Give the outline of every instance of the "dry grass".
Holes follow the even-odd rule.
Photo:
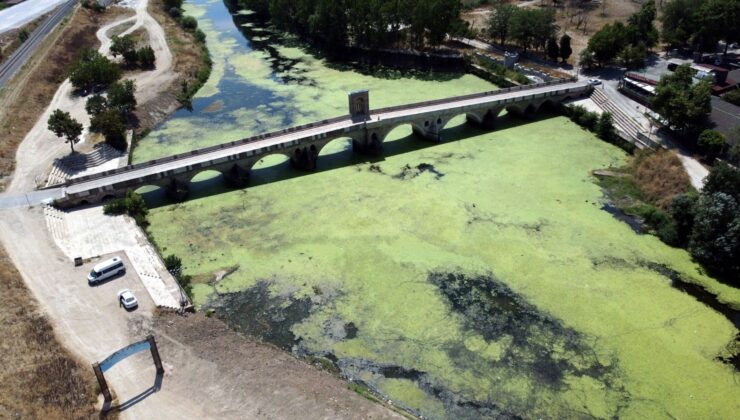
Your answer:
[[[691,190],[692,188],[689,177],[675,153],[667,150],[653,151],[641,151],[637,153],[630,169],[638,187],[647,201],[663,209],[667,209],[673,198],[677,195]]]
[[[98,417],[95,405],[97,399],[94,376],[91,367],[85,367],[77,360],[57,341],[50,323],[39,310],[36,303],[4,250],[0,247],[0,286],[3,291],[3,302],[0,306],[0,324],[2,328],[2,338],[0,344],[0,418],[74,419]]]
[[[69,22],[55,30],[43,44],[24,69],[1,91],[0,104],[0,192],[4,189],[9,175],[13,172],[15,165],[15,154],[18,146],[51,101],[59,86],[66,78],[68,68],[83,48],[96,48],[100,45],[95,34],[99,27],[124,12],[119,8],[114,8],[104,13],[96,13],[84,8],[78,8]]]
[[[21,44],[19,37],[20,31],[25,30],[29,35],[52,13],[49,12],[19,28],[10,30],[1,34],[0,35],[0,63],[1,63],[8,59]]]
[[[571,44],[573,52],[569,60],[572,64],[586,46],[590,37],[608,23],[620,21],[626,23],[628,17],[640,8],[640,2],[628,0],[603,0],[586,2],[584,6],[582,23],[578,25],[579,19],[575,13],[576,9],[570,9],[564,6],[558,7],[556,13],[556,23],[559,29],[559,34],[568,33],[572,39]],[[476,30],[485,30],[492,6],[488,5],[475,9],[463,12],[462,18],[470,23],[472,28]],[[523,3],[517,0],[508,0],[509,3],[520,5],[524,4],[524,7],[552,7],[552,1],[545,0]],[[561,6],[571,2],[560,2]]]

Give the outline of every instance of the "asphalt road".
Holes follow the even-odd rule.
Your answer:
[[[36,49],[55,27],[67,16],[68,16],[78,3],[78,0],[69,0],[61,6],[38,27],[29,37],[0,67],[0,88],[6,84],[23,66],[32,55]]]

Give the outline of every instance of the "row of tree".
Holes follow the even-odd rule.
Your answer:
[[[657,12],[654,0],[650,0],[642,4],[641,9],[630,17],[626,25],[621,22],[615,22],[606,25],[589,39],[587,48],[582,51],[579,62],[585,67],[589,67],[595,64],[602,65],[618,60],[621,64],[630,69],[642,67],[649,50],[655,46],[659,40],[659,33],[654,24]]]
[[[441,44],[447,34],[464,31],[466,27],[459,17],[461,6],[460,0],[230,0],[233,4],[253,10],[280,28],[326,46],[341,46],[350,44],[368,47],[378,47],[396,43],[408,43],[416,47]]]
[[[150,69],[154,68],[156,58],[154,51],[149,45],[138,49],[136,47],[136,42],[132,35],[126,35],[122,37],[114,36],[111,39],[112,43],[110,49],[111,54],[115,57],[122,56],[125,64],[129,67],[136,67],[138,66],[145,69]]]
[[[663,7],[661,19],[662,25],[662,37],[663,41],[673,46],[689,46],[696,51],[713,51],[719,41],[725,40],[725,53],[730,43],[740,41],[740,0],[672,0]]]
[[[561,47],[555,55],[555,48],[557,44],[554,39],[558,29],[555,23],[555,12],[553,8],[533,9],[516,7],[518,6],[499,1],[492,10],[488,23],[488,35],[492,38],[499,41],[500,45],[505,48],[508,42],[512,41],[517,46],[525,51],[535,49],[544,51],[546,46],[548,47],[548,55],[555,60],[559,57],[566,61],[572,52],[570,48],[570,37],[567,38],[567,44],[563,45],[561,38]]]

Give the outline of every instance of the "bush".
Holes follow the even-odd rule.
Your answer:
[[[121,115],[116,109],[107,109],[92,118],[90,127],[91,131],[101,132],[105,137],[106,141],[110,146],[120,150],[126,150],[127,144],[125,137],[125,124]]]
[[[735,105],[740,106],[740,89],[736,89],[722,96],[722,99]]]
[[[726,138],[718,131],[707,129],[700,134],[697,144],[702,150],[708,160],[712,161],[722,154],[727,146]]]
[[[181,9],[175,7],[171,7],[168,12],[171,17],[175,18],[179,18],[182,14],[182,13]]]
[[[735,199],[731,195],[721,192],[710,194],[702,194],[696,205],[693,230],[690,238],[689,247],[692,256],[714,272],[726,275],[734,281],[737,286],[740,279],[740,207]]]
[[[121,70],[117,65],[96,51],[88,49],[83,51],[80,58],[72,65],[69,77],[71,82],[75,88],[87,90],[97,87],[106,87],[118,80],[121,76]]]
[[[146,218],[148,214],[148,208],[143,198],[138,194],[132,190],[128,189],[126,193],[125,197],[111,200],[104,205],[104,214],[111,215],[117,215],[126,214],[133,218],[140,227],[145,228],[149,224]]]
[[[137,52],[137,59],[139,64],[142,68],[151,69],[155,67],[156,56],[153,50],[150,46],[141,48]]]
[[[171,254],[164,258],[165,269],[175,277],[180,285],[185,291],[189,296],[192,288],[192,277],[189,275],[183,274],[182,269],[182,262],[181,258],[175,255]]]
[[[190,16],[184,16],[180,19],[180,23],[183,28],[188,31],[192,32],[196,30],[198,26],[197,20],[194,17]]]

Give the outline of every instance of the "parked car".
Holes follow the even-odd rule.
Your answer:
[[[125,273],[125,267],[120,257],[115,257],[95,265],[94,267],[88,275],[87,279],[89,284],[94,284],[102,281],[122,273]]]
[[[131,309],[138,306],[138,302],[136,298],[132,292],[128,289],[124,289],[119,291],[117,295],[119,300],[119,304],[127,309]]]
[[[590,79],[588,80],[591,85],[601,85],[602,83],[602,81],[598,79]]]

